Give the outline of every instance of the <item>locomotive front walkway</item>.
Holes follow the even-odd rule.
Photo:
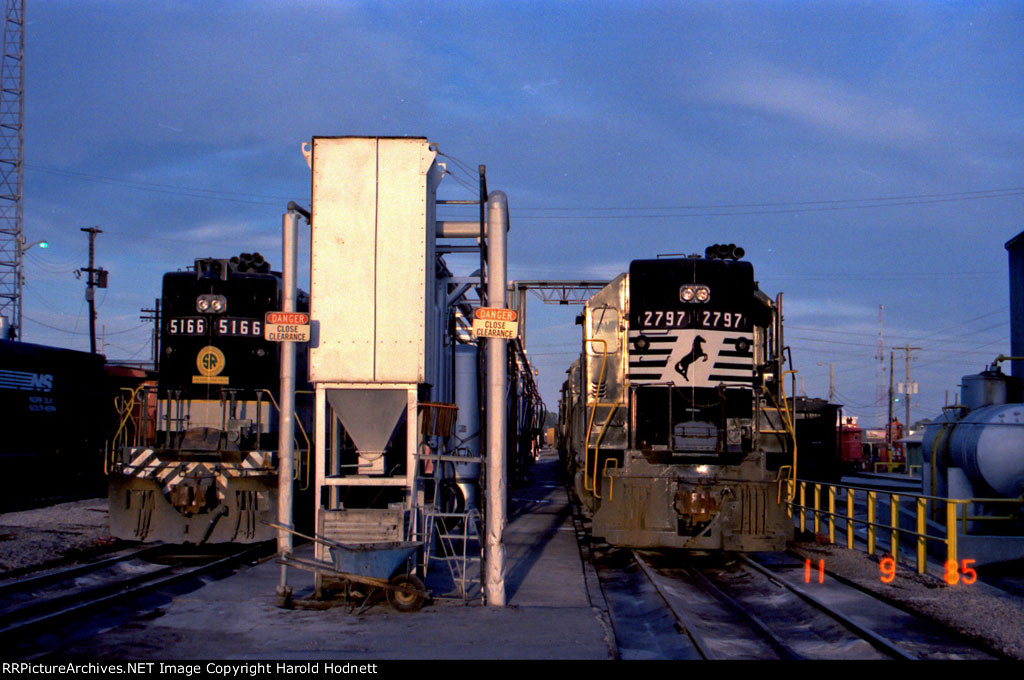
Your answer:
[[[357,616],[342,605],[325,610],[284,610],[275,606],[280,567],[272,560],[170,599],[151,612],[143,612],[127,623],[65,650],[59,656],[117,660],[323,660],[344,661],[404,659],[604,659],[614,657],[614,637],[602,611],[604,606],[592,572],[589,578],[596,602],[592,603],[585,574],[589,568],[581,559],[566,491],[558,479],[558,461],[554,451],[547,451],[531,470],[531,485],[511,492],[510,520],[506,533],[506,592],[508,607],[502,608],[438,601],[413,614],[400,614],[381,602]],[[289,579],[300,598],[312,591],[312,574],[290,569]],[[428,587],[434,587],[437,578],[428,576]]]

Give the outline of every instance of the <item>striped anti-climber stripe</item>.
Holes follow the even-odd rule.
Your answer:
[[[169,494],[172,488],[183,479],[189,477],[200,477],[215,478],[219,501],[225,501],[228,479],[273,474],[277,471],[269,465],[271,452],[267,451],[246,452],[239,463],[166,460],[161,458],[159,452],[151,448],[138,448],[129,451],[129,462],[114,469],[124,476],[155,480],[162,488],[164,494]]]

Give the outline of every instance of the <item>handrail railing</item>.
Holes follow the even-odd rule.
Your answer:
[[[109,477],[110,471],[110,467],[113,463],[113,458],[118,447],[119,439],[128,422],[132,419],[132,415],[134,408],[137,395],[145,386],[141,385],[136,388],[121,387],[119,391],[126,391],[130,393],[123,411],[124,415],[112,439],[106,443],[110,450],[104,452],[104,475]],[[115,396],[115,410],[118,410],[118,399],[122,399],[121,403],[124,404],[123,395],[121,397]]]
[[[310,451],[311,447],[310,440],[299,418],[294,418],[294,422],[298,425],[300,431],[306,444],[305,453],[305,480],[303,484],[300,488],[304,491],[309,488]],[[257,392],[266,393],[270,398],[271,402],[280,414],[280,408],[272,392],[266,389],[258,389]],[[296,390],[294,394],[314,394],[314,392],[307,390]],[[299,471],[297,468],[293,473],[293,479],[299,481]],[[302,467],[300,462],[300,468]]]
[[[592,433],[593,423],[600,400],[600,387],[603,383],[607,360],[607,341],[602,339],[585,339],[585,345],[589,343],[600,343],[602,347],[602,363],[593,402],[588,420],[587,430],[584,441],[585,448],[584,455],[584,490],[593,491],[592,487],[587,486],[589,476],[589,461],[590,439]],[[585,364],[582,369],[582,376],[587,384],[584,398],[589,399],[590,393],[588,373]],[[598,451],[595,449],[595,459],[594,463],[596,480],[596,472]]]
[[[922,494],[908,493],[901,490],[887,490],[841,484],[829,484],[798,479],[800,503],[790,501],[790,507],[800,515],[799,522],[801,531],[806,531],[807,512],[812,513],[814,534],[820,533],[820,521],[827,520],[829,543],[835,543],[836,519],[844,520],[846,525],[846,547],[853,550],[855,525],[866,526],[867,554],[875,555],[879,531],[888,531],[891,556],[895,562],[899,560],[899,542],[901,533],[916,537],[916,573],[925,574],[927,542],[931,540],[946,545],[946,563],[958,564],[958,532],[967,533],[967,523],[981,521],[1009,521],[1018,519],[1013,513],[1003,516],[967,514],[969,506],[974,503],[1003,504],[1019,507],[1024,501],[1024,497],[1011,499],[999,498],[954,499]],[[945,536],[929,534],[927,528],[928,505],[934,506],[945,503]],[[903,499],[914,502],[915,531],[900,527],[900,503]],[[889,496],[889,520],[886,524],[877,518],[878,495]],[[856,517],[854,499],[857,492],[863,492],[866,501],[865,518]],[[836,496],[845,491],[846,499],[846,512],[836,512]],[[807,505],[806,494],[808,484],[813,485],[813,505]],[[822,507],[821,492],[823,488],[827,490],[828,508]]]
[[[607,458],[603,467],[603,476],[609,480],[609,487],[608,500],[613,501],[613,490],[614,478],[609,474],[608,470],[609,464],[614,464],[614,469],[619,469],[619,461],[614,458]]]

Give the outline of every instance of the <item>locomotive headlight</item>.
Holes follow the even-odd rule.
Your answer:
[[[692,285],[689,284],[681,286],[679,295],[682,302],[691,303],[691,302],[704,303],[708,302],[710,298],[710,290],[707,286],[701,285]]]
[[[196,301],[196,309],[201,313],[223,313],[226,309],[226,298],[221,295],[200,295]]]
[[[696,472],[699,474],[704,475],[702,474],[707,474],[709,470],[709,466],[707,465],[700,465],[696,467]]]

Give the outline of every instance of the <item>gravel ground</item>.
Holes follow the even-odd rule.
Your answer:
[[[92,499],[61,504],[45,508],[0,514],[0,574],[56,565],[110,550],[115,546],[116,541],[109,536],[106,499]]]
[[[794,544],[795,551],[816,564],[819,559],[824,559],[826,569],[867,589],[902,603],[911,609],[963,633],[993,650],[1015,659],[1024,659],[1024,601],[979,581],[969,585],[961,584],[951,586],[942,581],[937,567],[934,575],[919,576],[911,565],[900,563],[896,569],[895,578],[888,584],[881,582],[878,558],[838,546],[804,542]]]

